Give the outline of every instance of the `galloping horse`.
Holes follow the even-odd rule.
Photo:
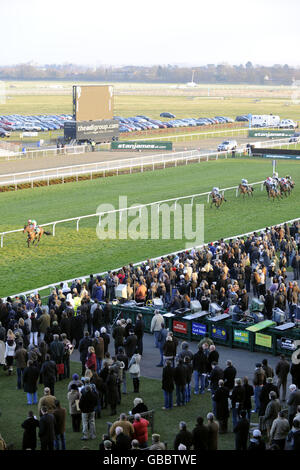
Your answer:
[[[241,195],[242,194],[245,198],[245,194],[248,194],[249,197],[251,195],[253,198],[253,193],[254,189],[253,187],[248,185],[247,187],[241,184],[240,184],[238,188],[238,189]]]
[[[272,198],[274,202],[275,198],[282,199],[282,195],[281,194],[280,189],[275,188],[270,184],[269,184],[267,180],[264,183],[265,188],[266,186],[267,195],[268,193],[268,198]]]
[[[292,188],[290,184],[289,183],[289,182],[286,183],[280,182],[280,190],[281,194],[284,194],[285,196],[286,197],[291,194]]]
[[[218,196],[212,191],[210,195],[212,199],[210,208],[214,203],[217,208],[219,208],[222,204],[223,202],[227,202],[223,194]]]
[[[273,201],[273,203],[275,199],[282,199],[282,196],[280,190],[277,190],[271,187],[270,189],[269,187],[268,193],[268,197],[274,200]]]
[[[30,243],[34,244],[35,240],[37,242],[36,245],[37,246],[43,234],[48,235],[48,236],[52,234],[51,233],[46,231],[41,227],[39,227],[39,231],[37,234],[35,231],[32,227],[25,223],[23,233],[28,233],[27,242],[28,248],[30,247]]]

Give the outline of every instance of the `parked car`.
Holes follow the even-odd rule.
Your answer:
[[[218,146],[217,151],[224,151],[235,150],[237,147],[237,141],[235,140],[225,140]]]
[[[10,136],[10,132],[9,132],[2,128],[0,128],[0,136],[1,138],[8,137]]]
[[[164,112],[160,114],[160,117],[170,118],[174,119],[172,118],[176,118],[174,117],[176,116],[168,112]]]
[[[279,128],[285,128],[294,129],[298,127],[298,124],[292,120],[290,119],[283,119],[280,121]]]

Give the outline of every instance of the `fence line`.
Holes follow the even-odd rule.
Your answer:
[[[48,289],[52,289],[62,283],[72,283],[75,279],[79,279],[83,282],[87,278],[89,278],[89,274],[84,276],[80,276],[67,280],[54,283],[24,292],[10,295],[10,297],[22,296],[26,296],[34,293]],[[162,255],[151,259],[151,261],[155,261],[164,258],[182,253],[182,251],[188,251],[194,249],[199,249],[207,245],[207,243],[202,245],[194,247],[185,248],[178,251]],[[224,237],[224,241],[235,239],[243,238],[248,236],[254,233],[260,233],[265,231],[266,227],[258,229],[249,232],[225,238]],[[287,224],[291,224],[300,221],[300,219],[296,218],[283,222],[271,225],[270,227],[275,226],[281,226]],[[133,264],[133,266],[138,266],[142,264],[147,262],[149,260],[144,260]],[[102,276],[108,273],[105,270],[104,272],[92,274],[95,276]],[[123,268],[121,267],[110,270],[117,272]],[[219,242],[216,240],[211,243]]]
[[[200,193],[163,200],[153,202],[124,208],[107,211],[100,213],[92,214],[59,220],[40,225],[39,227],[52,226],[52,235],[55,236],[56,225],[60,223],[64,223],[74,221],[76,221],[76,230],[79,231],[79,226],[80,220],[89,218],[94,217],[99,217],[99,225],[101,220],[101,217],[107,214],[117,213],[121,213],[129,211],[129,210],[138,209],[140,210],[145,207],[157,205],[159,211],[159,206],[164,203],[175,202],[175,209],[178,201],[186,199],[191,199],[192,206],[196,197],[207,196],[208,203],[211,191],[208,192]],[[2,249],[4,245],[4,236],[13,233],[23,232],[23,228],[9,231],[1,232],[0,233],[1,240],[0,245]],[[236,197],[238,194],[238,186],[233,186],[228,188],[220,189],[220,191],[223,195],[225,191],[236,189]],[[257,182],[251,183],[252,186],[261,184],[261,190],[262,190],[264,181]]]
[[[49,186],[51,180],[60,178],[63,184],[66,178],[76,178],[76,182],[83,175],[89,175],[91,180],[94,174],[102,173],[104,178],[109,171],[117,171],[127,169],[131,173],[134,168],[140,167],[140,171],[143,172],[144,168],[151,166],[153,171],[156,165],[161,165],[165,168],[167,163],[174,163],[175,167],[179,161],[180,162],[187,164],[189,160],[198,160],[198,164],[203,160],[209,161],[209,159],[223,157],[227,158],[231,151],[214,152],[202,153],[198,150],[191,150],[189,151],[177,152],[169,154],[156,154],[147,156],[93,163],[72,165],[41,170],[0,175],[0,186],[14,186],[16,191],[18,188],[18,184],[30,184],[33,189],[35,181],[46,181]],[[273,141],[263,141],[258,144],[262,147],[277,147],[297,145],[297,143],[291,143],[286,139],[280,139]],[[242,144],[236,151],[241,153],[246,151],[246,144]]]

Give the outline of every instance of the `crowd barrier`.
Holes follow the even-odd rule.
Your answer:
[[[270,320],[265,320],[257,323],[241,321],[233,321],[230,315],[226,314],[221,314],[212,316],[206,311],[193,312],[189,310],[177,313],[172,313],[165,310],[160,310],[165,322],[165,326],[177,337],[181,340],[190,341],[200,341],[206,333],[217,345],[246,350],[253,352],[269,353],[275,355],[284,354],[289,357],[297,348],[295,341],[300,340],[300,328],[293,323],[286,323],[282,325],[278,325],[274,322]],[[113,305],[114,322],[120,318],[130,318],[134,324],[136,320],[137,314],[142,313],[145,325],[145,333],[151,333],[151,323],[154,313],[155,307],[133,306],[118,303]]]

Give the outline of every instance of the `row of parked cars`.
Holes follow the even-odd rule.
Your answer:
[[[17,131],[28,132],[32,132],[47,131],[63,129],[64,127],[64,122],[67,120],[71,120],[72,116],[65,114],[61,115],[37,115],[33,116],[13,115],[4,115],[0,116],[0,136],[5,137],[9,136],[11,132]]]
[[[230,123],[235,121],[228,117],[218,116],[211,118],[193,118],[171,119],[167,121],[162,121],[157,119],[153,119],[142,115],[138,115],[138,116],[126,118],[119,116],[115,116],[114,119],[119,121],[119,126],[120,132],[129,132],[145,130],[156,129],[183,127],[200,126],[207,126],[215,124]]]

